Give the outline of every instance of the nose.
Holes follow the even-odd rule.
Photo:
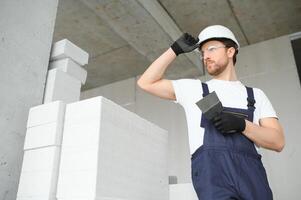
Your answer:
[[[202,58],[204,61],[209,58],[209,54],[210,55],[207,51],[205,51],[201,54],[203,54],[202,57]]]

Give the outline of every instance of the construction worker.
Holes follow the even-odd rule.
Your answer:
[[[261,161],[261,156],[258,152],[258,148],[261,147],[278,152],[282,151],[285,143],[284,134],[275,112],[269,100],[261,89],[244,86],[237,78],[235,70],[236,56],[240,46],[233,33],[226,27],[219,25],[212,25],[201,31],[197,39],[186,33],[174,42],[169,49],[153,62],[137,81],[138,86],[147,92],[159,97],[175,101],[182,105],[185,111],[188,127],[188,132],[191,155],[191,173],[193,185],[199,199],[210,200],[240,199],[249,200],[267,200],[274,199],[268,182],[266,173]],[[175,58],[183,53],[188,53],[196,49],[198,48],[203,63],[212,79],[206,82],[195,79],[168,80],[163,78],[165,71]],[[215,118],[210,120],[205,118],[196,103],[201,99],[213,91],[215,91],[223,106],[223,110]]]

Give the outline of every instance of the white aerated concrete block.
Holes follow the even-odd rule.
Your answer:
[[[121,199],[122,198],[108,197],[100,197],[99,200],[127,200],[123,198]]]
[[[55,101],[49,103],[30,108],[29,113],[27,124],[27,128],[38,126],[49,123],[58,122],[62,122],[64,117],[65,111],[65,103],[61,101]]]
[[[60,146],[62,141],[62,137],[63,121],[56,121],[58,122],[44,124],[42,125],[28,128],[26,133],[24,146],[24,150],[32,149],[35,148],[39,148],[49,146]]]
[[[138,200],[167,200],[169,191],[168,184],[167,158],[168,138],[166,131],[145,120],[108,100],[102,97],[97,97],[66,105],[66,116],[64,124],[60,170],[58,183],[57,196],[57,200],[78,199],[92,199],[94,200],[110,198]]]
[[[44,103],[52,102],[53,101],[60,100],[66,103],[69,103],[77,101],[80,99],[80,94],[81,82],[68,74],[58,69],[53,69],[48,71],[47,79],[44,97]]]
[[[96,198],[98,199],[92,197],[90,198],[83,198],[85,199],[81,198],[76,198],[72,197],[74,198],[59,199],[62,200],[130,200],[126,198],[111,197],[104,197]],[[57,200],[56,198],[55,200]]]
[[[97,160],[98,152],[98,147],[96,146],[91,146],[87,147],[80,148],[76,147],[64,147],[62,154],[64,154],[64,158],[61,162],[60,165],[60,169],[62,173],[64,172],[68,172],[80,170],[87,170],[95,172],[95,171],[97,171],[98,158]],[[80,157],[82,159],[77,159]]]
[[[85,84],[87,76],[87,71],[79,65],[69,58],[65,58],[65,59],[53,61],[49,63],[49,69],[53,69],[55,68],[65,72],[75,78],[79,80],[83,84]]]
[[[58,175],[58,171],[60,152],[60,147],[47,147],[43,148],[25,151],[19,184],[17,196],[17,199],[29,198],[38,199],[52,199],[55,197],[56,193]]]
[[[22,167],[22,172],[44,171],[49,171],[58,170],[59,166],[60,151],[61,151],[60,147],[56,147],[54,146],[52,147],[48,147],[36,149],[28,150],[24,152],[23,162]]]
[[[100,119],[95,119],[91,118],[85,120],[84,117],[82,122],[73,123],[67,122],[65,123],[64,134],[64,139],[63,143],[64,147],[74,146],[78,147],[91,146],[97,146],[99,143],[100,123]],[[83,137],[83,132],[87,133]]]
[[[74,199],[78,198],[85,199],[97,199],[96,196],[96,189],[97,175],[96,170],[84,170],[68,171],[64,171],[60,170],[59,179],[58,184],[57,199]]]
[[[196,193],[193,187],[192,183],[185,183],[183,184],[173,184],[169,185],[169,200],[198,200],[197,194]]]
[[[17,195],[17,199],[21,198],[30,197],[38,198],[41,197],[47,197],[51,196],[51,197],[55,196],[55,189],[53,186],[55,185],[53,179],[53,172],[49,171],[37,171],[33,172],[22,172],[20,178],[18,191]]]
[[[77,63],[82,66],[87,64],[88,62],[88,57],[89,57],[88,53],[83,50],[68,40],[67,39],[63,39],[63,40],[57,42],[52,45],[52,47],[50,59],[52,61],[67,58],[69,58],[73,60]]]
[[[90,121],[90,119],[100,119],[101,112],[101,108],[102,104],[99,102],[101,102],[103,97],[95,97],[97,98],[92,98],[69,104],[66,107],[65,123],[68,124],[75,124],[80,123],[86,121]]]
[[[25,151],[24,152],[23,162],[17,196],[17,200],[55,200],[58,176],[60,156],[60,148],[62,137],[62,131],[66,104],[61,101],[56,101],[50,103],[37,106],[30,109],[28,118],[27,129],[24,147]]]
[[[17,199],[15,200],[56,200],[56,197],[55,196],[51,197],[43,196],[39,196],[41,197],[17,197]]]

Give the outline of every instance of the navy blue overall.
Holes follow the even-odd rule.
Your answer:
[[[258,154],[253,142],[246,137],[241,133],[236,133],[224,135],[217,130],[210,121],[203,117],[202,116],[201,127],[205,128],[203,145],[194,152],[191,159],[192,169],[192,177],[193,185],[200,200],[226,200],[230,199],[245,200],[269,200],[273,199],[272,192],[269,186],[265,170],[261,161],[261,155]],[[252,88],[246,87],[248,96],[247,100],[248,104],[248,109],[232,108],[224,107],[224,112],[228,112],[238,114],[245,117],[249,121],[253,122],[254,106],[255,102],[253,90]],[[209,94],[209,90],[206,83],[202,83],[203,91],[203,97]]]

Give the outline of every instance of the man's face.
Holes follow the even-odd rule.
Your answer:
[[[203,63],[206,68],[208,72],[211,76],[216,76],[220,74],[225,70],[229,63],[229,58],[227,53],[227,49],[223,43],[219,41],[212,40],[207,42],[203,44],[200,50]]]

